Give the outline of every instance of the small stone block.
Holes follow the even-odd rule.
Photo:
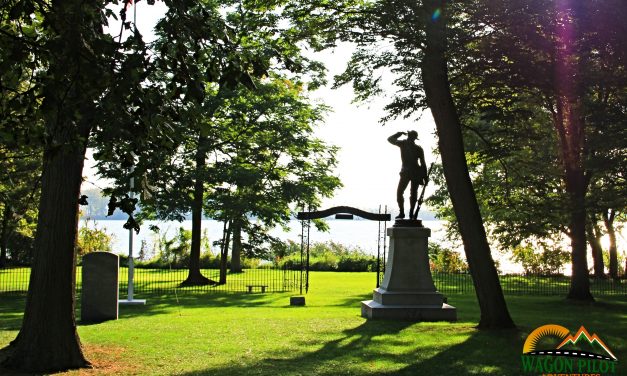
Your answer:
[[[305,306],[305,297],[303,296],[293,296],[291,297],[290,298],[290,305],[293,306]]]

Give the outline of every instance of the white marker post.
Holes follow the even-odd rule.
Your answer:
[[[126,304],[145,305],[147,301],[143,299],[139,300],[133,298],[134,288],[134,270],[133,247],[133,231],[132,227],[129,231],[129,245],[128,268],[128,294],[126,300],[118,300],[119,304]],[[131,167],[130,188],[129,198],[134,198],[134,192],[133,194],[134,184],[134,178],[132,175],[134,171],[134,167]]]

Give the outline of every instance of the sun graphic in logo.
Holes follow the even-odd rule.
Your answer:
[[[541,339],[548,337],[553,337],[557,338],[560,342],[570,334],[569,330],[562,326],[554,324],[548,324],[537,328],[532,332],[530,333],[525,342],[523,348],[523,353],[526,354],[537,350],[537,346]]]

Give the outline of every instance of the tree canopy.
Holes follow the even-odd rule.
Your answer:
[[[448,196],[441,192],[434,201],[450,220],[455,214],[481,310],[480,328],[512,328],[482,221],[503,245],[515,245],[530,237],[547,237],[563,231],[571,238],[572,273],[569,298],[591,300],[585,240],[597,237],[601,222],[615,245],[610,247],[610,274],[617,274],[614,221],[625,217],[627,61],[627,4],[621,0],[568,1],[534,0],[467,2],[384,0],[243,1],[239,0],[165,1],[168,11],[157,27],[158,40],[147,45],[126,14],[130,0],[6,0],[0,11],[0,205],[2,215],[0,263],[6,260],[10,234],[32,229],[38,199],[31,275],[23,323],[6,362],[11,367],[39,373],[87,366],[75,326],[75,290],[76,242],[83,167],[87,148],[92,146],[101,176],[111,179],[109,211],[122,210],[130,216],[125,227],[140,231],[133,214],[138,202],[128,191],[139,192],[145,215],[177,219],[191,210],[193,219],[189,283],[204,283],[198,264],[203,212],[224,221],[223,264],[231,235],[239,251],[244,230],[251,244],[268,238],[263,228],[286,222],[293,205],[315,205],[340,184],[330,171],[335,165],[335,150],[312,136],[313,126],[322,121],[325,108],[309,101],[308,93],[323,83],[324,65],[308,58],[305,49],[318,51],[341,40],[355,43],[356,51],[335,84],[352,84],[358,100],[380,94],[388,73],[395,87],[383,121],[399,116],[416,118],[427,106],[434,115],[442,160],[441,182],[446,184]],[[120,35],[110,36],[102,31],[112,16],[122,20]],[[12,225],[16,216],[25,223]]]
[[[625,39],[614,34],[623,28],[624,5],[609,1],[590,2],[562,9],[556,7],[556,2],[534,2],[511,1],[502,4],[488,3],[469,8],[469,21],[475,24],[476,36],[453,53],[456,61],[455,74],[451,81],[464,123],[465,144],[475,178],[474,182],[485,219],[496,240],[504,247],[514,247],[530,239],[544,239],[565,234],[577,241],[578,252],[585,251],[584,229],[575,223],[582,220],[595,223],[610,206],[619,211],[625,211],[625,195],[618,192],[625,189],[625,93],[627,89],[624,62]],[[576,104],[579,116],[567,121],[564,104],[565,100]],[[571,75],[567,77],[559,57],[565,53],[572,55]],[[576,253],[572,257],[573,267],[586,269],[585,260]],[[440,194],[434,201],[448,218],[444,195]],[[567,26],[572,28],[568,42],[561,39],[560,31]],[[562,81],[572,81],[573,88],[565,94]],[[583,209],[588,213],[586,219],[578,215]],[[564,24],[560,17],[572,17]]]

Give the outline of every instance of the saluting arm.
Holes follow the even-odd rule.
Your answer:
[[[406,132],[398,132],[393,135],[387,138],[389,139],[387,139],[391,144],[399,146],[398,145],[400,144],[400,141],[397,139],[401,136]]]

